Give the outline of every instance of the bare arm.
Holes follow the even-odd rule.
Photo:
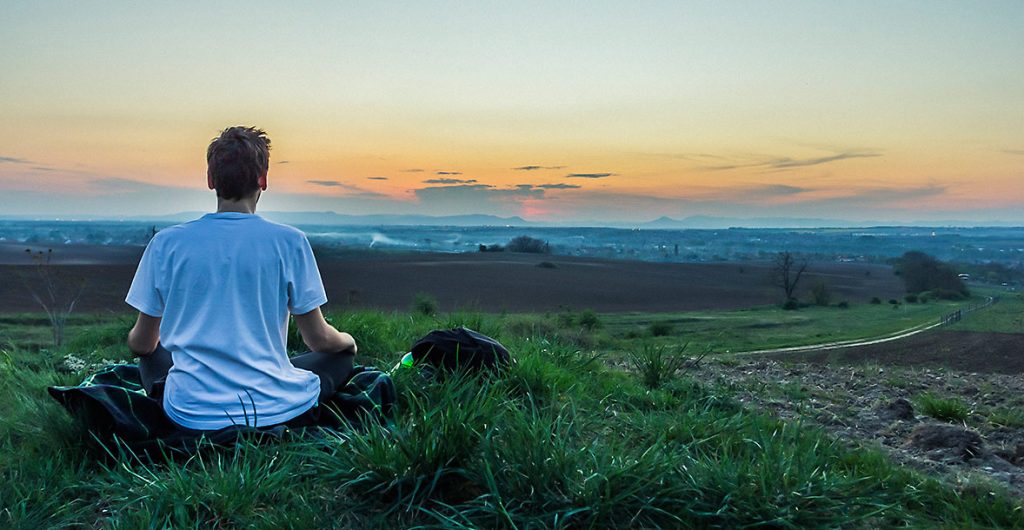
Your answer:
[[[309,312],[301,315],[294,315],[296,325],[305,343],[311,351],[329,353],[346,353],[354,355],[358,349],[352,336],[347,333],[340,332],[326,322],[320,309],[317,308]]]
[[[134,353],[140,356],[149,355],[155,350],[159,341],[159,333],[161,318],[150,316],[140,312],[137,321],[133,327],[129,332],[127,342],[129,349]]]

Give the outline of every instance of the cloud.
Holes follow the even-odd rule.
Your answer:
[[[576,178],[597,179],[604,178],[617,175],[614,173],[571,173],[565,176],[568,178]]]
[[[345,185],[341,182],[337,181],[323,180],[308,180],[305,182],[320,186],[331,187],[344,187]]]
[[[707,166],[703,169],[718,171],[760,167],[773,170],[780,170],[814,166],[848,159],[877,157],[884,156],[880,153],[870,152],[846,151],[827,156],[798,159],[787,157],[775,157],[749,162],[744,162]]]
[[[284,160],[276,162],[278,164],[288,164],[291,162],[288,160]]]
[[[387,197],[383,194],[366,190],[357,186],[340,181],[330,180],[308,180],[305,182],[320,186],[340,188],[347,191],[346,196],[349,197],[376,198],[380,198]]]
[[[847,152],[830,156],[805,159],[780,158],[770,162],[769,166],[775,169],[813,166],[848,159],[878,157],[883,156],[879,153],[863,153]]]
[[[462,172],[448,171],[436,171],[435,174],[438,175],[451,175],[453,176],[462,175]]]
[[[905,188],[875,188],[858,190],[851,194],[831,199],[822,200],[818,202],[836,201],[845,204],[867,204],[875,206],[904,201],[932,197],[945,194],[948,189],[946,186],[934,185]]]
[[[452,213],[486,213],[496,215],[520,215],[524,201],[543,199],[545,191],[528,185],[509,188],[500,188],[485,184],[465,184],[452,186],[435,186],[417,189],[414,193],[421,207],[433,211],[442,211]]]
[[[812,191],[812,189],[780,184],[771,184],[752,188],[747,191],[764,196],[786,196],[795,195]]]
[[[14,157],[0,156],[0,163],[6,163],[25,164],[32,163],[28,160]]]
[[[1007,154],[1018,155],[1024,155],[1024,149],[1006,149],[1002,151]]]
[[[372,176],[368,177],[365,177],[369,180],[373,180],[382,181],[389,180],[389,177],[383,176]]]
[[[91,180],[89,183],[93,189],[102,193],[161,193],[173,191],[201,191],[195,188],[184,188],[160,185],[129,179],[112,177]]]
[[[511,170],[524,171],[547,170],[554,170],[563,169],[567,166],[545,166],[531,165],[522,166],[513,168]]]
[[[512,188],[498,188],[494,186],[486,184],[463,184],[465,185],[447,186],[433,186],[415,190],[415,194],[419,197],[425,197],[447,195],[447,196],[464,195],[484,195],[492,197],[520,198],[535,197],[541,197],[545,194],[543,189],[537,189],[530,185],[518,185]]]
[[[407,169],[401,170],[401,172],[410,173],[417,173],[426,171],[424,169],[416,168],[410,168],[412,169]]]
[[[38,171],[43,171],[48,172],[57,171],[57,169],[55,168],[40,166],[34,166],[30,168],[30,169]]]
[[[561,183],[555,184],[545,184],[535,185],[534,188],[545,189],[578,189],[583,187],[575,184]]]
[[[477,179],[465,179],[443,178],[439,178],[437,179],[432,179],[424,180],[423,183],[430,184],[440,184],[444,185],[459,184],[472,184],[477,183]]]

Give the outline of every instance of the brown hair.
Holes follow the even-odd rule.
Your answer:
[[[263,129],[247,126],[235,126],[223,130],[219,136],[211,141],[207,151],[208,171],[213,180],[218,197],[229,200],[237,200],[250,195],[259,188],[258,178],[268,170],[270,141]]]

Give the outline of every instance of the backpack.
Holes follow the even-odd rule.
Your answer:
[[[415,364],[425,363],[443,372],[465,371],[470,372],[488,369],[497,371],[508,367],[512,361],[509,351],[496,340],[473,330],[463,327],[446,330],[434,330],[415,343],[409,351]]]

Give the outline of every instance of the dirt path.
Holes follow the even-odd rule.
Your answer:
[[[876,345],[905,339],[943,326],[947,323],[941,320],[933,323],[925,323],[890,334],[874,338],[856,339],[800,346],[739,352],[735,354],[739,356],[754,355],[769,355],[811,352],[816,352]],[[970,310],[961,310],[962,312],[977,311],[990,306],[996,302],[992,297],[988,297],[985,303]]]

